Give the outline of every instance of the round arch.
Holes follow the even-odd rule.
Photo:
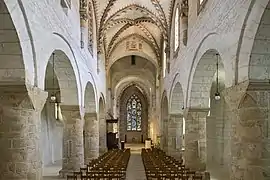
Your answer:
[[[60,92],[61,92],[60,100],[62,104],[67,105],[79,105],[79,93],[77,85],[78,85],[76,75],[75,77],[75,72],[74,72],[69,58],[63,51],[59,50],[55,50],[51,55],[48,62],[47,67],[49,63],[51,65],[49,66],[54,66],[54,71],[59,83]]]
[[[155,59],[144,52],[143,51],[139,52],[133,51],[128,51],[124,53],[121,53],[120,55],[113,58],[109,61],[108,70],[112,67],[114,63],[118,61],[120,59],[130,56],[134,55],[140,57],[141,57],[148,60],[158,69],[158,64],[156,60]]]
[[[177,82],[174,87],[172,87],[173,89],[171,93],[170,108],[170,113],[179,113],[183,114],[184,104],[184,98],[182,86],[180,83],[181,82]]]
[[[188,107],[205,108],[209,108],[209,104],[210,92],[214,78],[215,73],[217,72],[216,67],[216,63],[218,59],[219,61],[219,78],[225,80],[225,74],[224,67],[222,61],[222,59],[218,51],[214,49],[208,49],[201,57],[193,73],[193,75],[189,85],[191,89],[188,89],[189,93],[188,99],[187,104],[188,102]]]
[[[59,86],[61,84],[67,86],[70,82],[71,84],[72,86],[66,88],[73,89],[77,97],[76,96],[77,101],[76,105],[82,105],[82,98],[83,100],[82,92],[83,92],[80,74],[78,65],[76,60],[74,51],[73,51],[72,47],[65,38],[61,35],[57,33],[53,33],[52,37],[50,39],[49,38],[47,44],[49,41],[52,45],[45,48],[49,48],[42,51],[38,51],[36,56],[40,56],[45,61],[38,61],[38,67],[37,71],[38,75],[38,86],[42,89],[44,88],[45,68],[47,64],[52,62],[52,55],[54,52],[56,57],[55,62],[55,66],[57,69],[57,66],[61,67],[61,72],[56,72],[57,76],[59,75],[65,77],[67,81],[70,77],[70,81],[69,83],[63,83],[59,82]],[[61,56],[65,58],[59,59],[58,56]],[[73,97],[72,101],[76,100]],[[57,64],[57,60],[59,60],[58,63]],[[75,87],[77,88],[75,92]],[[60,87],[61,88],[65,86]]]
[[[97,112],[96,105],[96,95],[93,85],[89,82],[88,81],[85,88],[84,97],[84,103],[85,113],[92,113]]]
[[[2,19],[0,23],[1,37],[0,57],[1,61],[1,68],[0,73],[1,75],[0,80],[2,84],[12,84],[21,85],[27,83],[27,81],[33,82],[30,77],[32,76],[35,77],[32,61],[28,61],[32,58],[24,58],[22,50],[23,50],[17,31],[9,10],[6,5],[5,1],[1,0],[0,3],[0,18]],[[25,68],[29,68],[26,72]],[[26,75],[30,75],[29,77]]]
[[[268,33],[270,30],[270,26],[269,28],[270,22],[270,0],[263,10],[263,13],[260,20],[258,22],[254,22],[259,24],[254,40],[252,43],[252,47],[251,52],[249,58],[248,57],[249,61],[248,67],[249,67],[248,79],[253,80],[266,80],[268,84],[268,80],[270,77],[270,61],[269,63],[270,56],[269,51],[270,45],[269,40],[270,42],[270,34]]]
[[[257,65],[259,66],[254,66],[255,64],[253,63],[256,58],[255,48],[255,44],[258,44],[256,40],[256,39],[260,39],[260,35],[263,29],[263,28],[267,28],[266,24],[260,23],[262,20],[268,17],[269,18],[269,4],[269,0],[259,0],[261,1],[252,0],[250,4],[249,5],[247,14],[244,21],[242,31],[239,39],[239,43],[236,56],[235,68],[236,80],[235,84],[242,82],[250,78],[252,78],[251,71],[256,68],[260,66],[260,64]],[[258,72],[265,72],[265,69],[260,69],[262,70],[258,70]],[[268,37],[270,35],[264,34]],[[265,30],[263,31],[267,32],[269,31]]]

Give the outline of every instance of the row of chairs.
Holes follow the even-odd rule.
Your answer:
[[[177,160],[170,156],[166,155],[166,153],[160,149],[154,148],[150,149],[142,149],[142,158],[144,166],[147,179],[148,180],[202,180],[203,178],[202,174],[191,170],[184,165],[182,160],[180,161]]]
[[[126,175],[126,171],[128,163],[130,156],[130,149],[118,150],[120,149],[114,149],[107,152],[101,156],[96,159],[94,159],[88,164],[84,167],[80,167],[80,171],[67,175],[67,180],[120,180],[124,180]]]

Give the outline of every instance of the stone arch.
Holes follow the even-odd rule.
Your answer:
[[[254,49],[257,44],[257,48],[260,40],[260,36],[263,35],[263,32],[267,32],[267,30],[261,31],[266,28],[267,28],[265,23],[259,23],[266,19],[269,13],[269,0],[260,0],[262,1],[251,0],[251,2],[249,5],[247,14],[245,18],[240,36],[239,41],[236,57],[235,68],[235,84],[242,82],[253,77],[250,76],[252,69],[257,69],[262,65],[255,66],[254,61],[261,57],[256,57],[255,49]],[[263,67],[261,72],[265,72],[265,68],[264,70]],[[264,34],[268,37],[267,33]]]
[[[133,52],[128,51],[123,54],[122,53],[120,54],[118,55],[120,56],[115,57],[110,61],[109,62],[108,69],[110,69],[117,60],[130,56],[134,55],[137,56],[141,57],[148,60],[157,68],[158,68],[158,64],[156,60],[155,59],[144,52],[140,51],[142,52],[131,51]]]
[[[268,81],[270,78],[270,56],[269,51],[270,45],[269,40],[270,42],[270,34],[268,33],[270,29],[270,1],[269,1],[265,8],[261,17],[258,22],[255,22],[259,25],[256,32],[252,46],[249,61],[249,71],[248,78],[251,80],[264,80]]]
[[[62,105],[79,105],[79,96],[77,84],[77,81],[74,70],[68,57],[63,51],[59,50],[55,50],[50,57],[47,66],[48,68],[48,65],[52,66],[53,64],[53,59],[54,57],[55,76],[56,74],[59,84],[60,94],[59,101],[60,99]]]
[[[167,137],[168,131],[168,126],[169,110],[169,104],[166,91],[164,91],[161,102],[161,111],[160,134],[161,135],[160,140],[160,146],[163,150],[167,152],[168,148],[168,141]]]
[[[148,136],[148,105],[147,98],[140,88],[139,88],[134,84],[125,89],[120,98],[121,105],[120,106],[120,123],[119,128],[120,136],[120,140],[124,140],[128,142],[139,142],[139,143],[145,140]],[[129,99],[132,95],[136,95],[140,100],[142,105],[142,126],[141,124],[142,130],[140,131],[127,131],[127,121],[126,123],[127,117],[127,103]]]
[[[107,150],[107,129],[106,120],[105,116],[106,118],[106,112],[105,101],[101,96],[99,99],[99,150],[100,154],[102,154],[106,152]]]
[[[210,92],[215,75],[217,71],[216,70],[217,54],[219,54],[217,50],[213,49],[209,49],[203,54],[198,63],[193,74],[193,78],[191,82],[190,83],[191,88],[190,91],[189,103],[189,107],[195,108],[209,108],[209,104]],[[222,61],[222,57],[219,56],[219,80],[221,80],[225,81],[225,74],[224,67]]]
[[[170,113],[175,113],[173,114],[179,113],[183,114],[184,105],[184,101],[183,90],[181,85],[180,82],[177,82],[173,88],[173,90],[171,94]]]
[[[96,107],[96,95],[94,87],[90,82],[87,82],[85,89],[84,99],[84,103],[85,113],[93,113],[97,112]]]
[[[36,73],[35,54],[34,45],[32,42],[32,35],[30,30],[25,12],[23,5],[19,2],[15,4],[13,2],[2,0],[0,0],[1,21],[0,25],[1,29],[6,29],[1,31],[0,43],[4,45],[0,48],[0,59],[5,58],[5,64],[1,64],[2,70],[0,71],[2,79],[6,82],[14,83],[16,80],[16,83],[22,83],[23,81],[27,84],[35,85],[36,81]],[[12,70],[11,63],[7,63],[12,62],[12,66],[14,66],[14,70]],[[8,62],[8,59],[12,59],[13,60]],[[27,68],[27,71],[23,70]]]
[[[2,0],[0,2],[0,18],[2,19],[0,23],[0,28],[1,32],[0,41],[1,44],[0,49],[0,59],[2,59],[1,68],[0,72],[1,76],[0,80],[2,84],[8,85],[9,84],[17,84],[21,85],[27,83],[26,75],[29,75],[25,73],[29,73],[30,77],[35,75],[34,72],[33,67],[32,67],[28,66],[28,63],[32,63],[27,61],[28,58],[24,59],[23,56],[21,43],[15,26],[12,18],[8,8],[7,9],[6,3]],[[27,68],[29,67],[29,72],[24,70],[27,66]]]
[[[119,107],[121,103],[121,99],[127,88],[134,86],[136,86],[141,92],[145,97],[148,104],[149,106],[150,100],[149,94],[148,92],[145,87],[146,86],[141,86],[146,84],[141,84],[138,82],[134,82],[136,81],[132,82],[131,82],[127,84],[127,85],[122,88],[121,89],[119,93],[117,93],[117,102],[116,106]]]

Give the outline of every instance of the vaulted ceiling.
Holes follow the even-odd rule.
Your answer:
[[[135,51],[143,53],[144,49],[151,49],[152,53],[151,57],[157,61],[160,60],[162,44],[163,44],[163,40],[168,41],[168,35],[172,9],[174,0],[92,0],[92,6],[94,9],[96,19],[97,27],[98,51],[104,53],[106,61],[111,60],[115,51],[120,52],[117,48],[123,50],[123,47],[127,51]],[[105,63],[108,65],[109,61]]]

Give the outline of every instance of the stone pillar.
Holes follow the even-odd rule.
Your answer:
[[[164,117],[162,120],[161,124],[163,125],[159,128],[161,128],[161,134],[162,132],[161,136],[160,145],[162,150],[164,150],[167,154],[168,152],[168,117]]]
[[[99,113],[99,129],[100,127],[99,132],[99,153],[102,154],[106,152],[107,150],[107,130],[106,123],[105,114],[101,113],[100,115]]]
[[[224,91],[224,95],[226,102],[231,109],[232,132],[231,133],[231,151],[230,180],[237,180],[241,179],[248,180],[263,180],[269,177],[270,158],[269,157],[269,146],[267,142],[268,138],[268,129],[269,107],[269,95],[270,85],[269,83],[251,82],[246,81],[233,87],[229,88]]]
[[[182,155],[181,154],[182,145],[183,125],[183,115],[181,114],[170,114],[170,119],[168,125],[168,154],[178,159],[180,159]]]
[[[0,161],[0,179],[6,180],[10,179],[17,180],[38,180],[42,179],[42,167],[40,142],[41,126],[41,111],[47,99],[47,93],[37,88],[24,85],[12,86],[10,85],[0,86]]]
[[[63,143],[63,156],[62,171],[61,169],[60,174],[63,178],[64,177],[69,173],[74,171],[79,170],[79,168],[84,166],[84,158],[83,137],[83,121],[81,117],[80,111],[80,107],[77,105],[62,105],[61,108],[62,114],[64,118],[64,122]]]
[[[189,108],[185,110],[184,115],[186,123],[185,130],[185,149],[184,156],[185,164],[190,168],[196,170],[205,170],[206,166],[206,117],[208,113],[209,109],[207,108],[198,108],[200,109],[193,108]]]
[[[96,113],[86,113],[84,117],[85,122],[84,129],[84,160],[85,158],[84,163],[87,164],[93,159],[97,158],[99,155],[99,124]]]

